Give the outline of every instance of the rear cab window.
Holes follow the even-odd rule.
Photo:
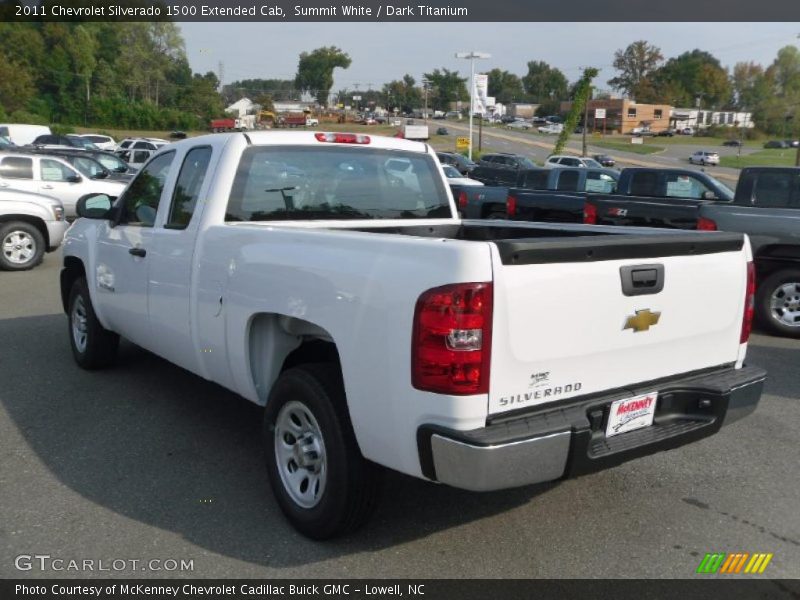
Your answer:
[[[226,222],[253,221],[352,219],[401,219],[448,218],[452,215],[449,200],[434,159],[427,154],[374,148],[287,146],[252,146],[245,150],[235,176],[226,212]]]
[[[755,179],[755,183],[752,193],[753,202],[756,206],[772,208],[800,208],[800,173],[781,171],[774,172],[760,172]]]

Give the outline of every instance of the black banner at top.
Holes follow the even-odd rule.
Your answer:
[[[800,21],[800,3],[796,0],[730,0],[724,3],[717,0],[670,0],[666,2],[643,2],[639,0],[573,0],[566,2],[539,0],[295,0],[169,0],[156,2],[145,0],[0,0],[0,19],[7,22],[48,20],[53,21],[152,21],[157,20],[227,22],[560,22],[781,22]]]

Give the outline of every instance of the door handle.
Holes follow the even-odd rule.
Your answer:
[[[43,184],[42,189],[49,189],[47,190],[53,189],[53,186],[51,185],[44,185]]]
[[[10,184],[5,182],[1,182],[3,183],[0,183],[0,187],[9,187]]]
[[[146,256],[146,250],[143,248],[135,247],[129,249],[129,253],[134,256],[141,257],[143,257],[142,258]]]

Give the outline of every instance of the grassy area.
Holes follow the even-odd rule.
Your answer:
[[[723,156],[720,160],[720,165],[725,167],[736,168],[741,168],[751,166],[795,166],[798,149],[766,149],[739,157],[737,156]]]
[[[586,141],[593,146],[616,151],[644,155],[656,153],[664,150],[665,148],[661,146],[657,146],[649,144],[638,144],[626,143],[622,141],[617,142],[611,141],[597,141],[593,138]]]

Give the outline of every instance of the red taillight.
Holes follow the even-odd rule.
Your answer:
[[[754,314],[754,307],[756,286],[755,279],[755,269],[754,264],[751,260],[747,265],[747,279],[745,299],[743,319],[740,339],[740,343],[746,343],[749,339],[752,329]]]
[[[507,216],[512,217],[516,215],[517,207],[517,200],[514,196],[508,195],[506,202],[506,206]]]
[[[464,209],[467,207],[468,199],[467,194],[465,191],[461,191],[458,196],[458,206],[460,209]]]
[[[412,345],[412,386],[421,390],[454,395],[467,395],[488,393],[489,382],[492,322],[492,304],[493,288],[492,283],[465,283],[442,286],[424,292],[417,301],[414,319]]]
[[[371,140],[369,136],[367,135],[348,133],[325,133],[321,132],[319,133],[315,133],[315,137],[318,141],[331,143],[354,144],[369,144]]]
[[[587,201],[584,205],[583,216],[583,220],[584,224],[597,224],[597,207]]]
[[[697,230],[704,231],[717,231],[717,227],[716,222],[712,220],[704,217],[700,217],[697,221]]]

